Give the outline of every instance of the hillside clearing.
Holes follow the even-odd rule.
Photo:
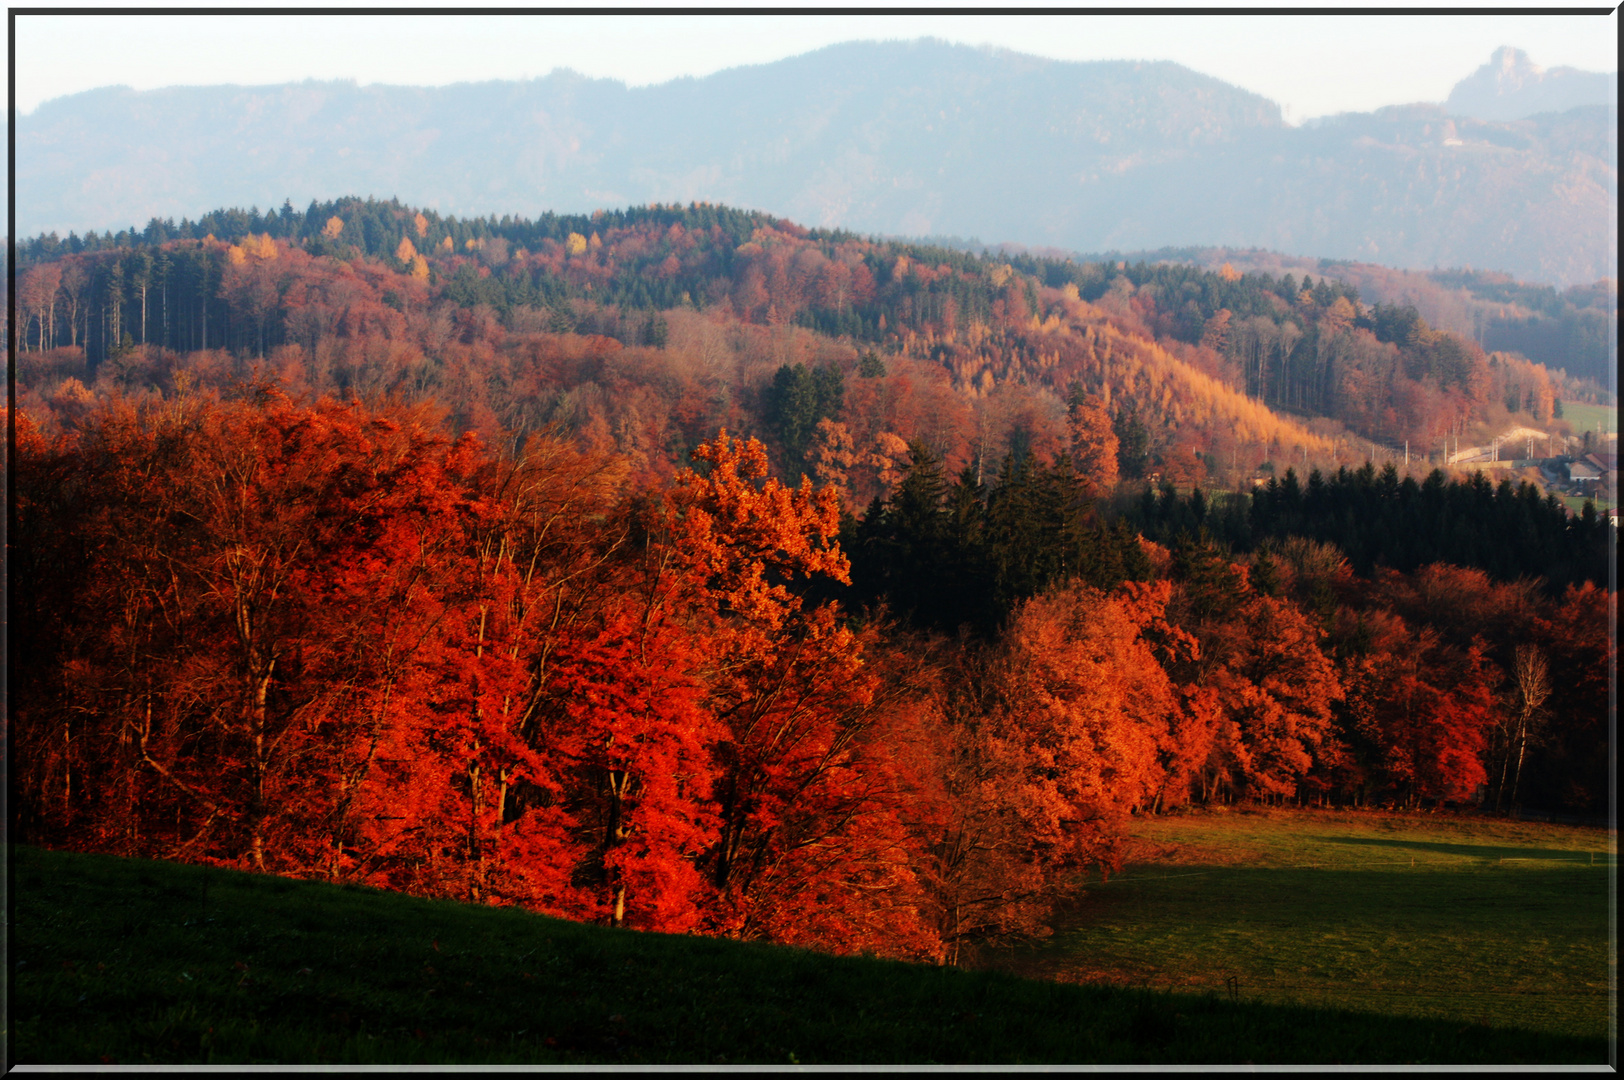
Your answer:
[[[22,1064],[434,1063],[639,1064],[1330,1062],[1605,1062],[1606,1040],[1222,1000],[1213,994],[1165,994],[1022,980],[1003,974],[831,956],[773,946],[609,930],[497,909],[191,866],[15,848],[11,1000],[13,1061]]]
[[[1032,976],[1087,983],[1232,993],[1241,999],[1520,1027],[1578,1036],[1606,1037],[1613,1014],[1609,988],[1616,961],[1609,930],[1609,882],[1616,871],[1616,837],[1600,829],[1461,816],[1239,810],[1136,818],[1133,859],[1119,876],[1087,885],[1087,895],[1066,912],[1053,939],[1032,950],[983,957],[985,962]]]

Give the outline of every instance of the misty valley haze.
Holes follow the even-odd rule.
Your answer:
[[[537,80],[431,88],[310,82],[263,87],[103,89],[56,100],[17,120],[19,234],[127,227],[225,205],[268,207],[351,193],[401,199],[451,214],[574,212],[654,202],[710,201],[766,210],[811,225],[893,235],[949,235],[1081,251],[1131,250],[1170,245],[1248,246],[1404,267],[1475,266],[1563,286],[1616,275],[1617,103],[1611,77],[1537,68],[1516,50],[1502,50],[1442,105],[1403,106],[1289,127],[1274,102],[1169,62],[1070,62],[924,41],[839,45],[785,61],[639,88],[562,71]]]

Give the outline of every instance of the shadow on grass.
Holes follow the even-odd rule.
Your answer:
[[[1513,873],[1496,873],[1494,862],[1461,865],[1455,873],[1409,867],[1407,858],[1388,866],[1363,867],[1327,865],[1286,867],[1178,866],[1164,873],[1140,867],[1104,883],[1090,883],[1083,894],[1061,908],[1054,935],[1031,943],[1030,955],[1065,953],[1102,926],[1127,940],[1144,933],[1190,940],[1200,953],[1240,939],[1237,934],[1259,932],[1274,941],[1268,952],[1309,949],[1313,940],[1358,928],[1389,933],[1419,949],[1432,938],[1501,949],[1518,940],[1593,936],[1606,941],[1608,873],[1588,873],[1577,864],[1530,866]],[[1439,957],[1440,972],[1456,960],[1452,955]],[[1497,918],[1484,922],[1481,912],[1497,911]]]
[[[1607,874],[1574,863],[1531,863],[1502,873],[1492,859],[1413,868],[1389,854],[1385,865],[1284,867],[1216,865],[1141,866],[1099,885],[1061,912],[1054,935],[1025,949],[976,957],[988,966],[1026,977],[1081,983],[1223,993],[1232,977],[1244,999],[1349,1009],[1372,1017],[1423,1016],[1446,1023],[1477,1023],[1594,1038],[1607,1032],[1608,1006]]]
[[[1503,859],[1564,861],[1590,864],[1597,853],[1575,850],[1449,843],[1393,838],[1371,838],[1321,835],[1305,837],[1307,841],[1355,846],[1402,849],[1413,851],[1427,851],[1473,858],[1491,862]],[[1598,865],[1613,859],[1612,854],[1605,854],[1594,862]]]
[[[761,944],[622,931],[555,920],[513,909],[473,906],[211,869],[13,848],[12,1050],[17,1060],[34,1063],[368,1063],[611,1064],[984,1063],[1441,1062],[1602,1063],[1608,1046],[1603,1038],[1329,1009],[1015,980],[1006,975],[827,955]]]

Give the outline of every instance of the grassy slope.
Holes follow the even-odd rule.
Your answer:
[[[1584,504],[1588,502],[1593,503],[1598,514],[1616,505],[1612,500],[1560,495],[1559,499],[1569,510],[1575,513],[1582,513]]]
[[[1038,949],[1005,957],[1002,966],[1031,976],[1190,990],[1226,990],[1232,977],[1242,998],[1268,1002],[1315,1004],[1591,1037],[1606,1037],[1612,1012],[1609,987],[1616,960],[1609,929],[1609,885],[1616,873],[1616,839],[1599,829],[1423,815],[1263,812],[1141,818],[1135,823],[1136,858],[1119,877],[1091,886],[1055,937]]]
[[[1180,995],[1019,980],[1013,976],[834,957],[761,945],[619,932],[494,909],[188,866],[15,848],[10,1046],[17,1063],[449,1062],[628,1063],[1417,1062],[1603,1062],[1604,1039],[1225,1001],[1214,995]]]
[[[1615,407],[1610,407],[1579,402],[1563,402],[1563,415],[1572,427],[1575,434],[1580,436],[1585,431],[1596,431],[1600,421],[1604,433],[1617,433],[1619,429],[1619,410]]]

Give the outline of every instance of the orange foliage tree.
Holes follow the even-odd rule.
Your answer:
[[[998,674],[1003,699],[996,713],[1004,738],[1018,745],[1025,760],[1007,795],[1022,814],[1029,839],[1053,867],[1070,867],[1094,864],[1115,868],[1126,815],[1152,802],[1164,779],[1159,754],[1168,737],[1168,720],[1178,706],[1172,685],[1141,633],[1144,607],[1074,583],[1024,601],[1013,615],[1005,637],[1006,656]]]
[[[1173,560],[1172,621],[1195,638],[1199,648],[1170,665],[1180,683],[1193,689],[1187,695],[1192,719],[1206,717],[1198,726],[1212,730],[1212,752],[1197,776],[1203,798],[1209,799],[1227,789],[1273,798],[1296,794],[1319,760],[1341,756],[1331,709],[1343,692],[1334,666],[1321,648],[1322,630],[1289,601],[1253,591],[1247,566],[1232,563],[1209,544],[1191,540],[1180,546]]]
[[[895,814],[907,783],[877,735],[886,710],[863,654],[872,637],[842,623],[832,602],[809,608],[795,591],[814,574],[848,581],[846,560],[835,539],[839,524],[837,495],[828,487],[815,493],[808,479],[794,490],[769,477],[765,447],[755,440],[735,440],[724,433],[693,451],[705,471],[689,470],[677,478],[666,521],[680,566],[704,586],[695,616],[707,622],[709,703],[726,732],[716,747],[718,837],[704,861],[717,894],[711,927],[733,935],[841,942],[843,948],[894,948],[898,918],[915,886],[902,850],[908,839]]]

